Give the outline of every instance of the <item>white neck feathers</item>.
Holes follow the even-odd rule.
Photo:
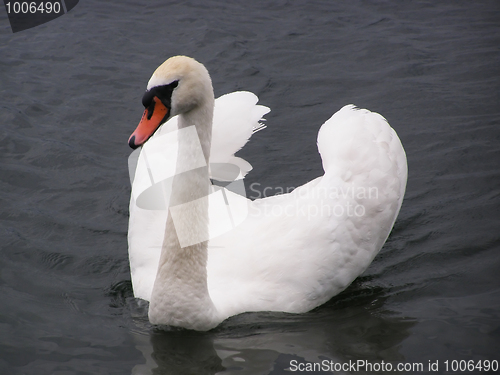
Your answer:
[[[167,220],[159,265],[149,307],[149,318],[152,324],[170,325],[199,330],[207,330],[216,326],[222,319],[219,315],[209,295],[207,281],[207,273],[208,207],[209,181],[208,168],[214,103],[213,90],[211,95],[202,99],[199,104],[187,112],[179,114],[178,126],[179,130],[195,125],[197,137],[182,136],[187,132],[178,131],[178,154],[176,171],[185,171],[193,155],[193,151],[201,147],[207,166],[174,175]]]

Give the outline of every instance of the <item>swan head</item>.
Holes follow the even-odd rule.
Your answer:
[[[181,114],[186,114],[195,109],[207,106],[213,108],[214,95],[211,80],[208,72],[204,65],[189,57],[183,56],[176,56],[168,59],[156,69],[148,83],[147,88],[142,100],[145,109],[139,125],[129,139],[129,146],[134,149],[144,144],[156,131],[159,127],[172,117]]]

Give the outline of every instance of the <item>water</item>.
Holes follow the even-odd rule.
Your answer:
[[[425,364],[438,362],[438,373],[445,373],[445,360],[500,360],[499,196],[500,192],[500,7],[497,1],[414,2],[318,1],[307,4],[286,1],[180,2],[82,1],[67,15],[35,28],[12,34],[4,11],[0,10],[0,141],[0,294],[0,374],[284,374],[294,359],[298,363],[358,361]],[[272,111],[267,117],[268,129],[256,134],[240,154],[255,167],[246,181],[255,197],[261,193],[298,186],[323,173],[314,141],[320,125],[343,105],[351,103],[382,113],[397,131],[405,147],[410,171],[405,202],[390,238],[369,269],[344,292],[321,307],[305,314],[253,313],[232,317],[212,332],[157,331],[147,323],[147,308],[132,298],[126,240],[130,188],[127,171],[128,138],[142,115],[141,98],[150,75],[168,56],[186,53],[205,63],[212,75],[216,95],[242,89],[255,92]]]

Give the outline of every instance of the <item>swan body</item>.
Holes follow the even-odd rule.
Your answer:
[[[231,93],[214,101],[210,78],[204,66],[191,58],[178,56],[169,59],[156,70],[149,82],[143,102],[146,108],[140,124],[128,141],[133,148],[144,146],[130,172],[133,176],[128,239],[132,280],[135,296],[150,301],[149,318],[153,324],[170,325],[199,330],[211,329],[230,316],[249,311],[278,311],[302,313],[321,305],[343,290],[366,269],[386,241],[401,207],[407,180],[406,155],[397,134],[379,114],[350,105],[345,106],[324,123],[318,134],[318,146],[325,174],[289,193],[251,201],[227,188],[215,187],[210,181],[223,180],[215,165],[235,165],[240,173],[231,179],[239,182],[252,166],[234,155],[262,125],[261,117],[270,110],[257,104],[257,96],[246,92]],[[141,208],[139,189],[155,173],[151,165],[153,147],[173,149],[173,156],[167,160],[164,168],[175,170],[168,184],[168,201],[162,209]],[[231,227],[220,228],[221,206],[213,203],[223,195],[226,202],[237,202],[232,206]]]

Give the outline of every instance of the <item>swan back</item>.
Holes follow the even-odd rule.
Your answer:
[[[320,305],[343,290],[368,267],[387,239],[400,209],[406,184],[407,168],[404,150],[396,134],[383,117],[378,114],[349,105],[344,107],[323,124],[317,137],[325,174],[289,193],[250,202],[249,219],[229,234],[210,241],[208,271],[210,293],[216,306],[228,316],[245,311],[273,310],[293,312],[304,312]]]
[[[319,132],[317,141],[319,153],[321,154],[324,172],[334,173],[345,182],[361,178],[366,179],[365,186],[378,187],[378,178],[387,177],[388,172],[396,180],[399,187],[396,191],[398,196],[397,202],[401,205],[406,186],[407,176],[407,166],[406,155],[400,140],[395,131],[390,126],[385,118],[379,114],[365,109],[361,109],[351,104],[345,106],[324,123]]]

